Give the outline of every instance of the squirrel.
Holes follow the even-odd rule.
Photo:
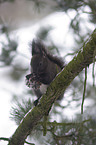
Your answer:
[[[56,76],[65,66],[64,61],[60,58],[56,56],[54,56],[50,53],[48,51],[46,48],[46,47],[42,42],[41,40],[37,39],[32,41],[32,57],[30,65],[31,65],[31,73],[26,76],[27,81],[27,85],[30,87],[32,87],[34,91],[36,96],[37,96],[37,100],[34,101],[34,105],[36,106],[37,105],[39,100],[44,93],[45,93],[47,88],[50,84],[52,81]]]

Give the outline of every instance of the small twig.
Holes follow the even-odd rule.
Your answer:
[[[10,139],[9,138],[1,137],[0,138],[0,142],[1,140],[5,141],[9,141]]]
[[[85,11],[82,12],[84,13],[94,15],[96,15],[96,14],[91,12]]]
[[[85,69],[85,75],[84,88],[83,95],[81,107],[81,114],[83,114],[83,108],[85,96],[86,88],[87,76],[87,66]]]
[[[95,53],[94,51],[93,63],[92,73],[93,81],[93,87],[95,87]]]
[[[93,81],[93,88],[95,85],[95,76],[94,72],[95,68],[94,70],[95,66],[95,60],[93,63],[92,73]]]
[[[30,143],[26,141],[24,142],[30,145],[36,145],[34,143]]]
[[[53,122],[47,122],[47,125],[54,126],[66,126],[70,125],[83,124],[90,121],[90,119],[86,120],[85,120],[81,122],[72,122],[64,123],[66,122],[62,123],[59,123],[55,121]],[[43,125],[43,122],[39,122],[38,124]]]
[[[43,136],[46,136],[47,130],[47,116],[45,114],[43,123],[42,125],[43,127]]]

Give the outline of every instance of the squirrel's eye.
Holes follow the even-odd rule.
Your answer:
[[[41,61],[39,64],[39,66],[42,66],[43,62]]]

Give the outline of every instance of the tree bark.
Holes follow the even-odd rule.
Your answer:
[[[85,68],[90,65],[93,61],[94,57],[94,55],[96,59],[96,28],[90,37],[84,44],[83,46],[78,53],[72,60],[56,77],[52,82],[48,88],[46,94],[43,95],[41,99],[39,104],[31,110],[29,112],[18,127],[12,137],[10,138],[9,145],[23,145],[25,141],[25,140],[30,133],[33,129],[38,123],[43,116],[49,112],[54,102],[66,89],[70,84],[75,77]]]

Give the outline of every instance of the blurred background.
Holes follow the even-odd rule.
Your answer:
[[[30,71],[30,67],[31,51],[30,44],[34,38],[39,37],[47,46],[49,51],[53,54],[62,57],[66,64],[72,60],[72,59],[78,52],[82,47],[83,43],[90,37],[90,35],[96,27],[96,0],[31,0],[0,0],[0,116],[1,114],[0,123],[0,137],[4,137],[9,138],[14,132],[22,119],[29,110],[34,107],[33,103],[36,98],[31,89],[26,86],[26,82],[25,77]],[[84,91],[85,69],[75,78],[71,84],[67,89],[62,100],[55,103],[48,117],[49,124],[48,127],[46,136],[43,136],[42,130],[43,130],[41,123],[36,127],[32,133],[28,138],[27,141],[38,145],[44,144],[45,145],[55,144],[59,145],[69,145],[73,144],[80,145],[82,144],[87,145],[96,145],[96,84],[95,80],[96,72],[96,67],[95,62],[87,68],[87,80],[85,98],[83,108],[83,114],[81,114],[82,99]],[[5,141],[0,141],[0,145],[5,145],[8,143]],[[49,123],[53,122],[53,124]]]

